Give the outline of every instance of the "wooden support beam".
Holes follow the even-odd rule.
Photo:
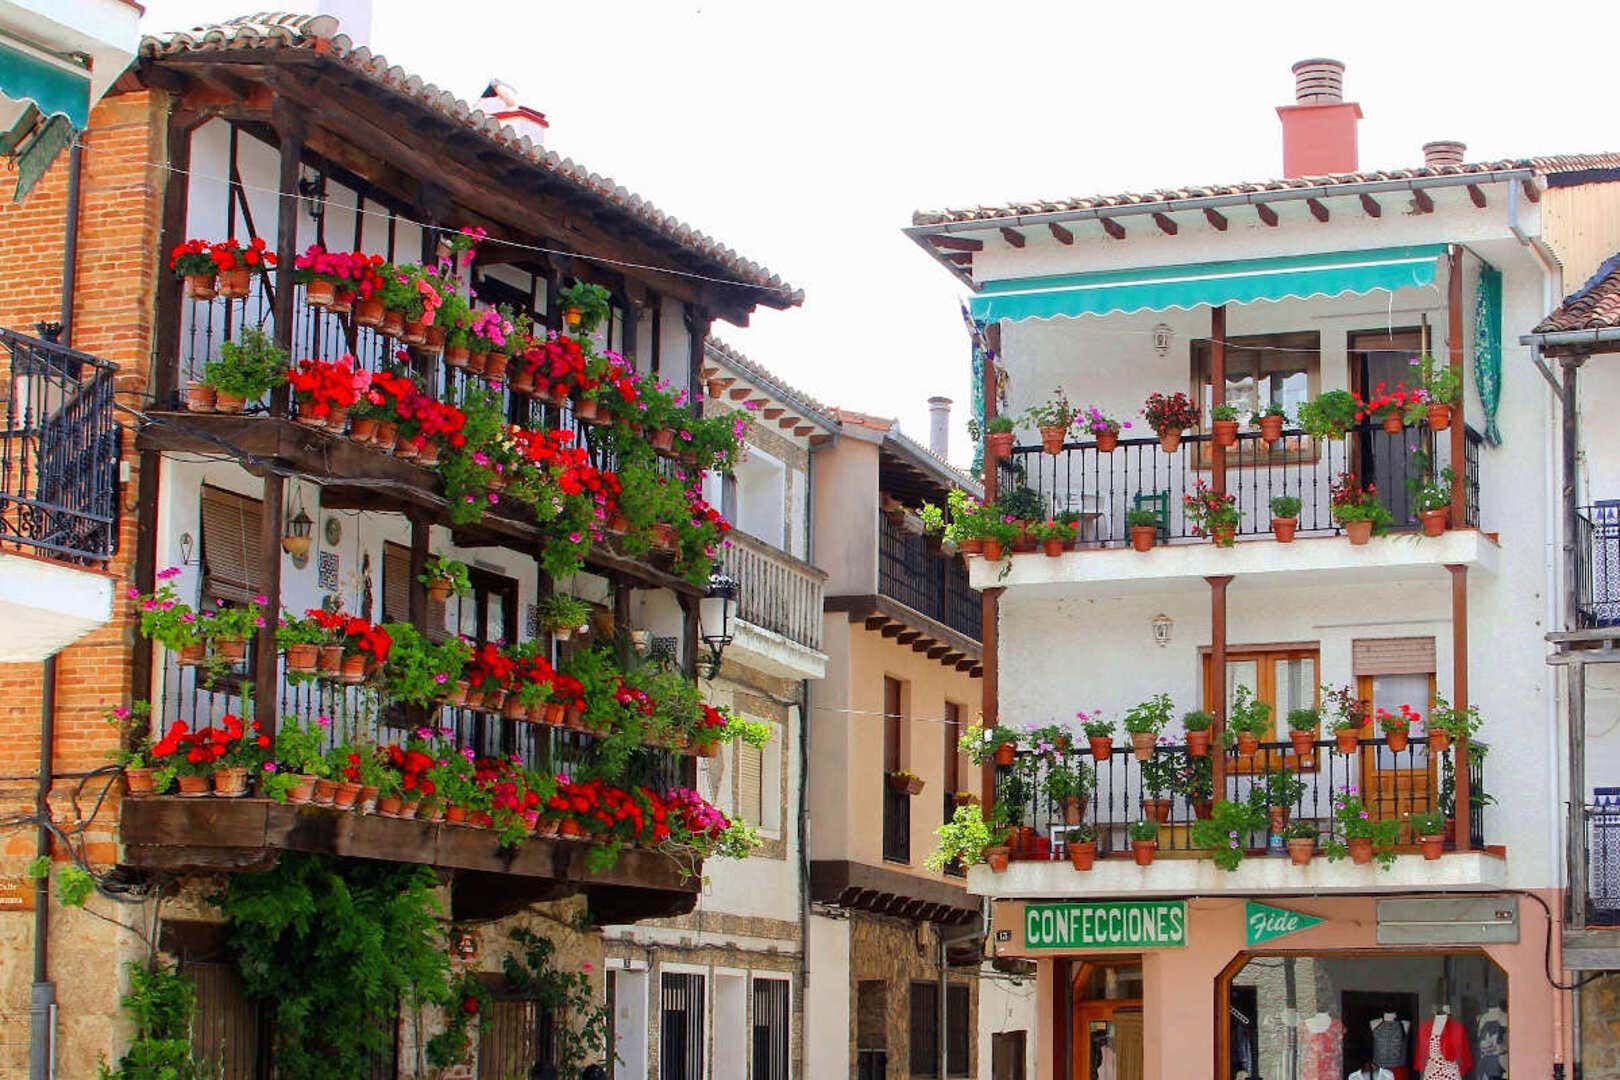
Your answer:
[[[1099,219],[1102,227],[1109,236],[1116,240],[1124,240],[1127,234],[1124,225],[1111,217],[1103,217]]]
[[[1167,215],[1162,213],[1154,213],[1152,216],[1153,221],[1162,232],[1171,236],[1177,235],[1178,231],[1178,227],[1174,220]]]
[[[971,267],[973,262],[973,255],[970,253],[945,253],[943,256],[944,260],[956,266]]]
[[[1453,709],[1466,710],[1470,704],[1468,680],[1468,621],[1467,566],[1463,564],[1446,564],[1451,575],[1452,593]],[[1471,801],[1471,782],[1468,740],[1464,734],[1453,739],[1454,768],[1454,842],[1457,850],[1469,851],[1471,838],[1469,825]]]
[[[721,391],[725,391],[736,383],[735,377],[718,374],[708,378],[708,382],[712,388]],[[717,398],[720,394],[713,394]]]
[[[928,659],[933,660],[939,660],[951,651],[950,646],[946,644],[932,644],[927,647],[926,652]]]
[[[1214,719],[1211,728],[1211,741],[1213,746],[1221,747],[1227,713],[1226,687],[1227,635],[1227,587],[1232,579],[1231,575],[1206,577],[1211,589],[1211,644],[1209,681],[1206,685],[1206,702]],[[1224,798],[1225,753],[1211,752],[1216,799]]]
[[[1432,199],[1424,189],[1413,189],[1413,203],[1416,213],[1431,213],[1434,209],[1434,204]]]
[[[921,632],[914,629],[907,629],[896,635],[895,639],[897,644],[904,645],[908,645],[915,641],[921,637]]]
[[[1376,219],[1381,217],[1381,206],[1375,198],[1370,194],[1362,193],[1359,197],[1363,210],[1368,216]]]
[[[1210,351],[1210,384],[1212,388],[1212,400],[1217,404],[1225,403],[1226,379],[1226,306],[1222,304],[1211,308]],[[1211,440],[1211,483],[1215,493],[1224,495],[1226,491],[1226,448]]]
[[[780,428],[786,430],[796,427],[803,421],[798,417],[790,414],[777,421]]]
[[[934,234],[927,237],[927,241],[936,248],[952,251],[975,252],[983,250],[984,242],[976,239],[948,234]]]
[[[1329,221],[1329,211],[1325,204],[1319,200],[1313,198],[1306,200],[1308,208],[1313,216],[1320,222],[1325,223]]]
[[[1055,222],[1049,222],[1048,228],[1052,236],[1060,243],[1066,245],[1072,245],[1074,241],[1074,235],[1071,231],[1060,224]]]
[[[751,388],[744,386],[739,386],[731,389],[728,394],[729,398],[734,401],[740,401],[749,397],[753,392]]]
[[[1006,242],[1011,246],[1015,248],[1021,249],[1025,247],[1026,241],[1024,235],[1016,230],[1008,227],[1002,227],[999,231]]]
[[[954,668],[959,671],[970,671],[979,664],[974,658],[965,658],[962,660],[958,661]]]
[[[1447,317],[1447,335],[1449,367],[1460,385],[1464,385],[1464,269],[1461,245],[1451,245],[1448,258]],[[1451,463],[1455,473],[1450,506],[1452,527],[1461,529],[1466,523],[1466,493],[1471,479],[1467,474],[1465,407],[1466,394],[1459,396],[1453,407],[1452,425],[1449,431]]]
[[[982,664],[976,664],[970,668],[968,673],[971,678],[982,678],[984,670]]]
[[[947,652],[944,656],[940,658],[940,663],[945,666],[953,666],[964,657],[963,652],[953,650]]]
[[[884,638],[898,637],[905,628],[905,624],[898,622],[893,622],[883,627],[881,633]]]
[[[1205,208],[1203,212],[1209,225],[1219,231],[1227,231],[1228,227],[1228,220],[1224,214],[1213,208]]]
[[[1521,189],[1527,201],[1534,203],[1538,203],[1541,197],[1540,192],[1532,179],[1528,178],[1521,179]]]
[[[1265,203],[1256,203],[1255,208],[1258,216],[1262,223],[1269,227],[1277,227],[1279,223],[1279,219],[1277,213],[1272,207]]]
[[[937,645],[935,639],[920,634],[919,637],[910,644],[914,651],[921,653],[927,652]]]
[[[768,420],[775,420],[782,416],[786,410],[780,407],[773,406],[762,409],[762,416]]]
[[[1486,195],[1480,186],[1476,184],[1468,184],[1466,189],[1473,204],[1478,208],[1485,208],[1487,205]]]
[[[814,425],[804,424],[795,426],[793,430],[794,436],[802,438],[811,435],[815,430]]]
[[[882,615],[871,615],[866,618],[864,624],[868,631],[881,629],[889,623],[889,617]]]

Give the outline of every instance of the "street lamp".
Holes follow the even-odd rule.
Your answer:
[[[702,677],[713,680],[719,673],[724,649],[732,643],[734,636],[732,622],[737,613],[740,590],[738,582],[718,569],[709,579],[708,590],[699,603],[699,632],[702,643],[708,647],[709,655],[698,659],[697,668]]]

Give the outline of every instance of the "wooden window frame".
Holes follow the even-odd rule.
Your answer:
[[[940,1080],[939,1059],[945,1033],[940,1029],[939,1016],[941,1002],[939,996],[939,985],[934,980],[908,980],[907,1013],[907,1058],[910,1077]],[[919,1065],[919,1034],[917,1021],[920,1014],[926,1016],[932,1031],[932,1051],[927,1062]],[[932,1008],[919,1011],[918,1004],[919,990],[923,991],[923,996],[932,998]]]
[[[1299,355],[1299,349],[1315,348],[1313,366],[1307,369],[1307,400],[1317,398],[1322,388],[1321,331],[1284,331],[1275,333],[1237,336],[1227,335],[1226,373],[1231,374],[1235,360],[1241,361],[1245,354],[1252,352],[1259,361],[1267,356],[1266,349],[1290,349],[1288,356]],[[1274,447],[1258,440],[1253,447],[1253,460],[1245,460],[1243,455],[1228,452],[1227,470],[1271,467],[1277,465],[1314,463],[1318,457],[1315,440],[1298,434],[1286,436]],[[1207,434],[1210,430],[1207,410],[1204,406],[1204,390],[1210,375],[1210,338],[1201,338],[1191,341],[1190,360],[1191,397],[1199,407],[1201,423],[1197,431]],[[1202,472],[1212,468],[1211,441],[1197,442],[1194,467]],[[1256,380],[1266,369],[1256,365]],[[1215,394],[1211,385],[1211,403]]]

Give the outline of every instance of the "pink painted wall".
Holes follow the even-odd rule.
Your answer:
[[[1215,1075],[1215,986],[1222,969],[1245,948],[1245,898],[1189,900],[1188,947],[1144,954],[1145,1080],[1181,1080],[1196,1075]],[[1539,904],[1527,898],[1520,898],[1520,940],[1517,944],[1484,946],[1483,951],[1508,975],[1510,1074],[1517,1076],[1548,1076],[1556,1045],[1563,1042],[1567,1061],[1568,1039],[1559,996],[1547,983],[1543,962],[1548,922]],[[1377,948],[1375,897],[1320,899],[1258,897],[1262,901],[1324,918],[1323,924],[1270,943],[1275,952],[1322,951]],[[1052,980],[1053,962],[1038,959],[1037,1068],[1038,1080],[1051,1080],[1056,1075],[1048,1036],[1056,990]],[[1006,902],[995,905],[994,927],[1012,931],[1013,942],[1000,945],[1002,955],[1016,954],[1022,942],[1022,903]],[[1541,894],[1556,913],[1562,900],[1553,892]],[[1466,951],[1460,946],[1438,951]]]

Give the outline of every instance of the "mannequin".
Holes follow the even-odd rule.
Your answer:
[[[1409,1050],[1409,1039],[1410,1023],[1393,1012],[1387,1012],[1369,1023],[1373,1039],[1371,1057],[1375,1064],[1390,1071],[1396,1080],[1407,1080],[1410,1074],[1407,1063],[1410,1059]]]
[[[1324,1011],[1320,1011],[1303,1019],[1299,1028],[1300,1062],[1299,1080],[1338,1080],[1343,1058],[1344,1025],[1339,1019]]]
[[[1503,1009],[1493,1006],[1482,1013],[1476,1022],[1478,1061],[1475,1074],[1476,1080],[1499,1080],[1507,1076],[1507,1014]]]
[[[1388,1070],[1368,1061],[1359,1069],[1349,1075],[1345,1080],[1393,1080],[1394,1074]]]
[[[1430,1019],[1421,1024],[1417,1034],[1414,1064],[1422,1080],[1465,1080],[1473,1066],[1472,1050],[1465,1026],[1451,1019],[1448,1006],[1440,1005]]]

